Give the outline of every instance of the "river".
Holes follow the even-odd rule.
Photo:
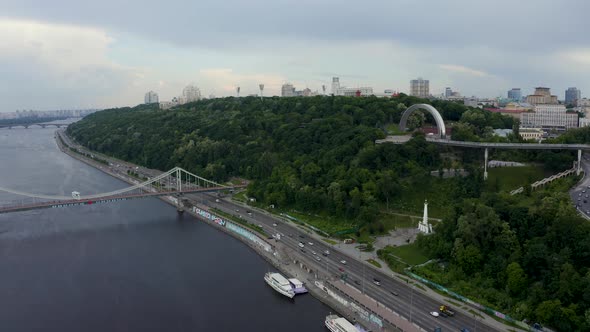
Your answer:
[[[290,300],[277,293],[264,283],[263,274],[273,268],[243,243],[187,215],[178,217],[174,208],[155,198],[149,198],[98,205],[39,210],[0,215],[0,330],[5,331],[318,331],[324,331],[323,322],[330,309],[308,294]],[[115,179],[60,152],[53,139],[55,128],[0,129],[0,186],[27,192],[61,195],[68,195],[75,190],[83,195],[109,191],[128,186],[123,182]],[[22,198],[10,194],[0,193],[0,203]]]

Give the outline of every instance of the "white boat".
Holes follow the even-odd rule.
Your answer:
[[[335,332],[357,332],[359,331],[354,325],[344,318],[340,317],[336,315],[327,315],[325,321],[325,325],[330,331]]]
[[[306,289],[301,281],[295,278],[294,278],[287,279],[291,285],[292,288],[296,295],[297,294],[303,294],[308,292],[308,290]]]
[[[265,274],[264,279],[270,286],[278,292],[290,298],[292,298],[296,295],[289,281],[285,277],[278,273],[273,273],[269,272]]]

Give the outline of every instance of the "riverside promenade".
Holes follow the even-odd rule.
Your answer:
[[[362,293],[351,286],[346,287],[342,281],[336,280],[322,273],[321,268],[315,261],[311,260],[286,246],[281,241],[264,240],[274,249],[270,252],[252,242],[205,218],[189,209],[185,209],[185,212],[229,235],[240,240],[283,273],[289,277],[295,277],[303,281],[312,295],[332,308],[341,315],[348,318],[352,322],[360,323],[364,327],[373,331],[400,331],[417,332],[425,330],[409,323],[406,319],[379,305],[377,301]],[[62,139],[60,133],[56,133],[56,143],[61,151],[76,159],[102,171],[107,174],[130,184],[136,184],[138,180],[130,176],[114,170],[110,167],[80,153],[73,152],[70,147],[77,149],[81,148],[67,145],[68,140]],[[85,151],[104,160],[108,160],[114,163],[131,164],[90,151]],[[205,210],[210,207],[201,205],[197,202],[189,200],[191,204]],[[175,202],[165,197],[159,197],[164,201],[174,206]],[[374,321],[380,321],[379,325]]]

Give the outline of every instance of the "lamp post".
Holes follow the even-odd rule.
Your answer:
[[[412,323],[412,319],[413,305],[413,291],[415,286],[413,285],[412,284],[411,291],[411,298],[410,315],[410,323]]]

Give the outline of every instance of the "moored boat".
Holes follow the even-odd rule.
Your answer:
[[[295,295],[295,292],[292,287],[289,281],[285,277],[278,273],[273,273],[269,272],[265,274],[264,279],[270,286],[278,292],[292,299]]]
[[[336,315],[327,315],[325,321],[325,325],[330,331],[335,332],[359,332],[359,329],[354,325],[344,318]]]

